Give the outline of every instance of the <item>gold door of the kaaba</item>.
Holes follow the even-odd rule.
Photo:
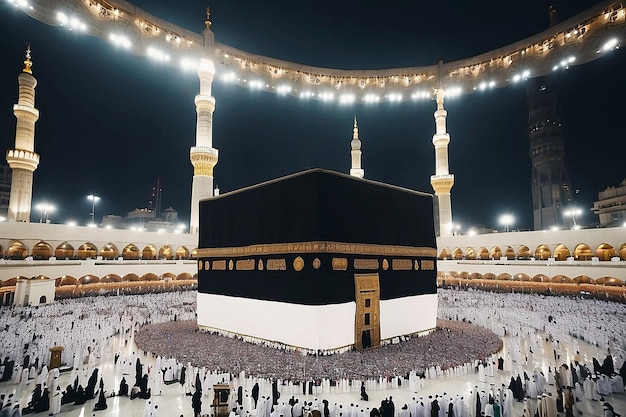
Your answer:
[[[355,274],[354,278],[355,286],[356,316],[355,314],[355,345],[358,350],[379,346],[380,344],[380,297],[379,274]]]

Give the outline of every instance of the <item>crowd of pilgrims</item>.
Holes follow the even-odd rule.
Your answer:
[[[622,331],[626,310],[624,305],[589,299],[541,296],[525,294],[495,294],[469,290],[439,289],[439,315],[445,328],[430,334],[434,343],[416,343],[422,338],[414,338],[379,349],[328,356],[299,355],[299,363],[285,360],[287,355],[297,357],[297,353],[284,349],[266,347],[188,329],[186,337],[214,337],[209,341],[190,340],[198,352],[181,349],[179,338],[174,342],[168,329],[188,326],[195,317],[195,291],[137,296],[101,297],[65,300],[41,307],[13,307],[0,309],[0,357],[4,358],[0,364],[0,417],[13,417],[31,413],[59,414],[63,405],[93,403],[94,412],[107,409],[107,394],[147,400],[143,417],[157,417],[158,407],[152,400],[166,390],[165,386],[176,384],[181,395],[189,395],[194,416],[212,412],[211,388],[217,383],[227,383],[232,390],[228,400],[231,417],[301,417],[406,417],[555,416],[561,411],[567,416],[582,415],[580,404],[593,402],[604,409],[597,415],[616,416],[608,397],[624,392],[626,334]],[[136,329],[155,323],[164,323],[139,334],[151,335],[149,351],[156,357],[152,366],[143,365],[138,352],[114,354],[115,372],[123,377],[118,387],[105,387],[96,365],[110,347],[110,338],[117,337],[132,344]],[[467,375],[476,373],[480,383],[469,392],[418,396],[429,379]],[[396,408],[390,395],[378,405],[368,403],[368,391],[398,388],[404,386],[416,395]],[[63,389],[59,382],[59,368],[48,370],[49,346],[65,346],[63,357],[72,382]],[[317,400],[329,393],[354,393],[362,401],[330,406],[327,400]],[[578,355],[578,343],[584,340],[607,353],[602,359]],[[470,322],[505,337],[506,343],[498,353],[489,355],[501,346],[484,345],[490,334]],[[545,356],[546,345],[550,346],[554,360],[547,368],[540,356]],[[168,346],[179,347],[170,354],[162,350]]]
[[[423,337],[408,338],[401,343],[390,344],[384,347],[384,356],[379,350],[349,351],[334,355],[311,355],[288,349],[268,348],[265,343],[254,344],[242,342],[241,338],[229,338],[213,333],[199,332],[195,321],[177,323],[166,323],[146,326],[137,335],[135,341],[140,348],[163,357],[176,357],[183,362],[237,373],[242,372],[262,378],[276,377],[295,382],[315,381],[344,379],[357,380],[393,375],[405,376],[413,371],[417,374],[435,373],[437,368],[445,369],[471,362],[476,358],[484,357],[501,349],[502,343],[500,338],[480,327],[457,321],[439,321],[438,325],[442,330],[433,332]],[[205,346],[212,346],[208,352]],[[172,344],[172,340],[180,341]]]

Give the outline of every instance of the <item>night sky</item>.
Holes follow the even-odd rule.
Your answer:
[[[163,209],[172,205],[184,222],[188,222],[192,174],[188,149],[195,144],[195,111],[193,100],[199,89],[197,76],[112,47],[108,42],[35,21],[3,0],[0,4],[0,149],[14,147],[15,121],[11,108],[17,100],[17,77],[23,67],[25,43],[31,42],[34,75],[38,79],[36,106],[42,115],[36,125],[35,149],[42,157],[34,178],[33,205],[46,201],[58,207],[51,219],[56,223],[72,219],[83,225],[89,221],[90,204],[85,195],[96,194],[102,198],[96,207],[96,217],[106,214],[124,215],[132,209],[146,207],[157,178],[161,180]],[[347,69],[370,69],[426,65],[470,57],[522,39],[548,28],[548,2],[541,0],[520,2],[448,0],[444,7],[423,1],[290,1],[216,0],[209,2],[216,41],[251,52],[310,65]],[[216,78],[212,89],[217,101],[213,129],[213,145],[221,152],[214,178],[222,193],[305,169],[319,167],[348,173],[353,116],[357,114],[366,178],[432,193],[430,177],[434,172],[434,101],[342,105],[270,94],[224,83]],[[498,227],[497,218],[504,211],[516,215],[515,229],[532,229],[532,212],[525,86],[521,84],[447,100],[450,172],[456,175],[452,195],[453,218],[465,230],[470,226]],[[558,100],[566,152],[565,160],[575,194],[575,204],[586,211],[578,222],[592,226],[598,219],[590,210],[599,192],[626,179],[626,140],[623,128],[626,111],[626,55],[623,47],[587,65],[575,66],[551,76],[559,92]],[[198,33],[202,31],[206,1],[131,0],[137,7]],[[567,18],[598,2],[579,0],[557,5],[561,18]],[[40,214],[33,209],[34,222]]]

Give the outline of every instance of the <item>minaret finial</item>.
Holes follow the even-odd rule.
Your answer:
[[[356,114],[354,117],[353,135],[353,139],[358,139],[358,128]]]
[[[27,47],[25,56],[26,58],[24,62],[25,68],[24,66],[23,72],[30,74],[32,74],[32,69],[31,71],[32,64],[31,57],[30,52],[31,54],[30,44],[27,44]]]
[[[207,29],[209,29],[211,25],[210,16],[210,9],[207,5],[206,12],[206,16],[205,25]]]

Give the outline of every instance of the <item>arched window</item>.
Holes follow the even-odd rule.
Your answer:
[[[25,259],[28,255],[28,251],[26,247],[22,242],[18,241],[14,241],[7,250],[6,255],[7,259],[17,260],[21,260]]]
[[[70,259],[74,257],[74,249],[72,245],[68,242],[67,241],[62,243],[55,249],[54,256],[58,259]]]
[[[79,285],[80,284],[84,284],[85,285],[90,284],[99,283],[100,281],[99,277],[92,275],[86,275],[82,277],[78,280]]]
[[[555,260],[559,261],[563,261],[567,260],[567,258],[571,256],[570,250],[563,244],[558,244],[554,252],[554,254]]]
[[[79,259],[84,260],[90,258],[95,258],[97,255],[97,247],[93,244],[89,242],[86,242],[79,247],[77,251],[77,255]]]
[[[547,260],[551,255],[550,249],[544,244],[542,244],[537,247],[534,255],[535,259],[542,260]]]
[[[101,248],[100,253],[103,259],[115,259],[119,256],[119,252],[115,244],[109,242]]]
[[[593,255],[593,254],[589,246],[583,243],[581,243],[576,246],[574,250],[574,256],[575,260],[580,261],[586,261],[590,260]]]
[[[78,281],[77,279],[73,277],[68,275],[65,275],[61,277],[61,280],[60,284],[61,286],[70,285],[75,285],[79,282]]]
[[[173,257],[173,252],[171,246],[167,245],[163,245],[159,250],[158,257],[158,259],[162,259],[171,260]]]
[[[150,244],[145,247],[144,248],[142,252],[142,259],[145,260],[155,260],[156,258],[157,253],[156,248],[154,245]]]
[[[184,246],[180,246],[182,247],[177,248],[175,252],[175,259],[180,260],[188,259],[189,257],[189,250]]]
[[[492,247],[489,254],[490,258],[498,260],[502,257],[502,253],[501,249],[497,246],[493,246],[495,247]]]
[[[33,259],[38,260],[45,260],[49,259],[52,255],[52,247],[47,242],[41,241],[34,245],[32,252]]]
[[[518,249],[517,254],[517,258],[523,260],[531,259],[530,258],[530,250],[527,246],[523,245]]]
[[[512,276],[512,279],[516,281],[530,281],[531,279],[532,278],[528,275],[524,273],[517,273]]]
[[[616,256],[616,252],[614,247],[612,245],[605,243],[603,243],[597,247],[596,251],[596,255],[599,259],[601,261],[610,261],[611,259],[612,258]]]
[[[122,251],[122,256],[124,260],[138,260],[140,257],[140,252],[138,247],[133,244],[128,244]]]

